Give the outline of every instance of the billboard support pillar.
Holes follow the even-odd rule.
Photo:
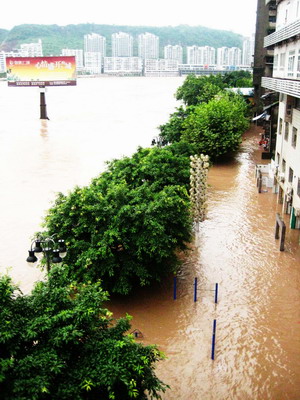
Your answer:
[[[41,86],[40,89],[40,119],[49,119],[47,115],[47,110],[45,94],[45,86]]]

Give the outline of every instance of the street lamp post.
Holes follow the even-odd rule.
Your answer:
[[[46,263],[47,268],[47,272],[49,272],[51,267],[51,263],[61,263],[67,252],[67,249],[64,240],[60,239],[56,241],[54,239],[55,234],[51,236],[45,238],[37,237],[32,241],[30,251],[29,249],[29,254],[26,260],[29,263],[35,263],[41,258],[36,256],[44,256]]]

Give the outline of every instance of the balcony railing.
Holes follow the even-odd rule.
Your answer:
[[[263,77],[261,83],[262,87],[272,90],[276,92],[282,93],[295,97],[300,98],[300,81],[295,81],[286,79],[282,79],[272,78]]]
[[[292,23],[288,25],[281,29],[280,29],[269,35],[264,38],[264,47],[268,47],[293,37],[299,34],[300,34],[300,20],[297,20]]]

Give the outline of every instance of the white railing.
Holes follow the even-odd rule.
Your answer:
[[[264,47],[268,47],[280,42],[288,39],[300,34],[300,20],[297,20],[292,23],[280,29],[269,35],[264,38]]]
[[[300,98],[300,81],[296,81],[285,79],[280,79],[263,77],[261,83],[262,87],[272,90],[276,92],[284,93],[294,97]]]

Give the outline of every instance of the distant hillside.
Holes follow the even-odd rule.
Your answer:
[[[65,26],[51,25],[39,25],[24,24],[15,27],[9,31],[0,29],[0,50],[10,51],[23,43],[35,42],[41,38],[43,45],[43,51],[45,56],[52,55],[59,55],[62,48],[72,48],[83,49],[83,35],[91,33],[98,33],[107,38],[107,54],[111,55],[111,34],[121,31],[132,34],[136,38],[138,34],[148,32],[159,36],[160,40],[161,57],[164,46],[169,44],[174,45],[179,44],[184,47],[194,45],[201,46],[208,45],[216,48],[224,46],[229,47],[241,47],[243,37],[233,32],[212,29],[200,26],[195,26],[181,25],[174,27],[170,26],[164,27],[136,26],[109,25],[87,24],[69,25]],[[134,48],[137,56],[137,42]]]

